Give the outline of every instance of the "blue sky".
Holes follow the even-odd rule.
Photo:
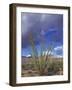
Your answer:
[[[27,56],[31,55],[31,49],[29,37],[30,33],[34,36],[33,37],[36,49],[38,50],[38,53],[40,53],[40,52],[41,46],[40,48],[41,41],[43,41],[46,49],[45,48],[45,52],[46,50],[49,46],[52,46],[53,47],[52,54],[56,56],[63,56],[63,15],[61,14],[53,14],[37,13],[28,13],[22,12],[21,15],[21,34],[22,38],[21,36],[22,48],[21,46],[22,52],[22,56]]]

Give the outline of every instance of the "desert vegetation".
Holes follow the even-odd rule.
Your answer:
[[[51,54],[52,48],[53,50],[52,46],[48,46],[48,48],[45,48],[45,45],[43,44],[45,44],[43,39],[41,39],[40,45],[41,49],[40,50],[40,55],[38,55],[38,52],[36,47],[34,41],[32,33],[30,33],[29,38],[31,48],[32,52],[31,53],[31,57],[24,57],[23,55],[22,60],[22,71],[21,76],[23,77],[27,76],[25,77],[30,76],[44,76],[59,75],[63,75],[63,58],[53,57]],[[43,52],[46,51],[46,53]]]

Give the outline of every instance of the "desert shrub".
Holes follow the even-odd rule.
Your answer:
[[[63,70],[63,61],[61,60],[62,61],[56,60],[55,60],[53,61],[50,63],[49,63],[48,67],[49,65],[48,69],[49,71],[54,73],[55,75],[60,69]]]
[[[34,67],[32,63],[26,63],[28,64],[23,64],[22,67],[22,69],[26,70],[31,69],[35,68]]]
[[[48,75],[48,61],[49,63],[48,58],[49,51],[50,53],[52,49],[53,48],[49,47],[46,49],[47,53],[44,53],[45,47],[44,42],[41,42],[40,47],[41,47],[40,56],[38,56],[38,52],[35,46],[34,40],[32,34],[30,32],[30,37],[29,37],[31,49],[32,49],[32,58],[31,62],[35,70],[38,71],[39,75]]]

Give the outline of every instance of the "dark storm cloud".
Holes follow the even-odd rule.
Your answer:
[[[24,48],[28,47],[29,43],[29,34],[32,33],[33,35],[34,40],[36,45],[39,44],[41,37],[44,37],[45,38],[47,43],[50,42],[61,42],[62,44],[63,40],[63,16],[59,14],[60,15],[56,14],[42,14],[38,13],[40,14],[36,13],[22,13],[21,16],[21,24],[22,38],[22,48]]]

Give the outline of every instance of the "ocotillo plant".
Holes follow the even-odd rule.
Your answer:
[[[38,56],[38,52],[35,45],[34,40],[32,33],[30,33],[29,37],[31,49],[32,49],[32,63],[34,67],[34,68],[38,73],[40,75],[47,75],[48,73],[48,61],[49,63],[48,56],[49,52],[51,52],[52,48],[50,47],[46,50],[45,47],[44,42],[41,42],[40,47],[41,47],[40,56]],[[44,49],[45,49],[47,53],[48,54],[44,53]]]

